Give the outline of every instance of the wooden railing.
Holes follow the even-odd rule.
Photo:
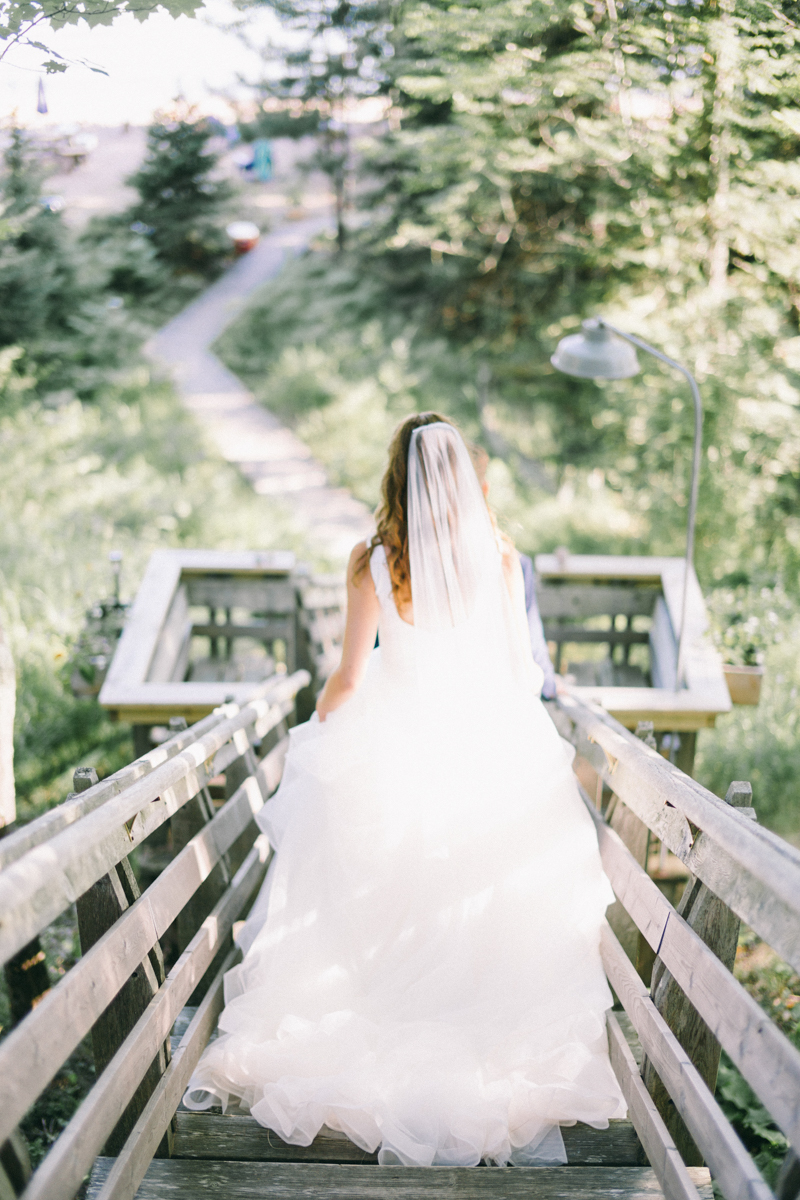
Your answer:
[[[132,1200],[154,1155],[169,1156],[176,1108],[223,1005],[223,975],[240,956],[231,934],[261,884],[271,851],[252,820],[279,783],[296,696],[310,681],[303,670],[270,680],[246,706],[226,705],[100,784],[85,771],[76,773],[76,792],[63,805],[0,841],[0,957],[4,963],[23,953],[59,915],[76,905],[83,955],[0,1044],[0,1146],[13,1147],[18,1123],[90,1032],[98,1079],[25,1187],[24,1200],[71,1200],[100,1153],[106,1155],[91,1194],[104,1200]],[[618,899],[601,940],[605,970],[622,1007],[609,1015],[610,1054],[640,1140],[668,1200],[698,1200],[694,1165],[705,1160],[726,1200],[766,1200],[773,1195],[713,1097],[721,1045],[796,1149],[800,1146],[800,1055],[731,974],[740,920],[747,922],[785,960],[800,970],[800,854],[754,821],[748,785],[732,784],[727,802],[717,799],[599,709],[565,695],[549,707],[559,730],[575,746],[585,802],[596,824],[602,860]],[[645,871],[650,831],[683,862],[691,875],[678,908],[673,907]],[[127,858],[169,822],[174,857],[141,896]],[[793,1200],[800,1189],[795,1158],[789,1156],[775,1196]],[[171,1053],[170,1034],[180,1013],[188,1024]],[[164,963],[161,943],[176,944],[175,961]],[[223,789],[227,797],[217,811],[209,790]]]
[[[609,1019],[612,1059],[642,1141],[667,1197],[697,1196],[683,1164],[705,1160],[726,1200],[772,1197],[771,1191],[713,1097],[721,1045],[791,1143],[777,1193],[784,1200],[800,1193],[795,1154],[800,1150],[800,1054],[731,973],[741,919],[790,964],[800,971],[800,852],[756,823],[749,784],[733,783],[724,802],[683,773],[602,710],[565,695],[551,706],[557,727],[578,752],[578,774],[595,788],[582,794],[596,824],[603,863],[618,900],[652,952],[643,974],[653,974],[650,991],[609,925],[603,933],[602,954],[607,976],[637,1035],[646,1057],[640,1071],[631,1057],[615,1014]],[[678,909],[673,907],[645,871],[648,829],[685,864],[691,874]],[[602,815],[604,797],[618,798],[609,824]]]
[[[271,849],[252,821],[279,782],[288,741],[287,726],[297,692],[310,681],[306,670],[269,680],[245,707],[228,704],[115,775],[68,799],[66,803],[0,842],[0,961],[7,962],[76,901],[83,956],[0,1045],[0,1146],[8,1142],[24,1115],[83,1039],[91,1031],[98,1080],[24,1189],[25,1200],[71,1200],[103,1147],[118,1156],[102,1196],[132,1196],[158,1146],[168,1153],[172,1116],[223,1004],[223,976],[240,955],[231,938],[232,924],[244,914],[264,876]],[[127,856],[170,819],[175,853],[169,867],[139,896]],[[170,971],[165,972],[159,942],[180,917],[195,905],[189,939]],[[198,989],[201,994],[198,1010],[172,1056],[168,1036],[179,1013]],[[207,786],[224,771],[228,799],[216,813]]]

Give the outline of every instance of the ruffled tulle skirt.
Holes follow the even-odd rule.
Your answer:
[[[359,694],[321,724],[316,718],[292,731],[283,783],[257,819],[278,851],[242,936],[245,959],[228,974],[219,1037],[207,1047],[184,1100],[191,1109],[236,1099],[285,1141],[307,1146],[323,1127],[343,1132],[366,1151],[381,1147],[379,1161],[422,1165],[565,1161],[558,1126],[581,1121],[599,1127],[624,1113],[624,1102],[609,1063],[604,1018],[612,1000],[600,961],[599,928],[613,893],[601,869],[593,824],[578,795],[565,746],[538,700],[483,713],[479,725],[443,719],[421,730],[412,686],[404,690],[386,676],[377,650]]]

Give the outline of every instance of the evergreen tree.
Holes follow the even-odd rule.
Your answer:
[[[77,276],[76,263],[68,232],[59,213],[53,212],[39,201],[44,172],[31,141],[23,130],[13,127],[9,145],[4,155],[4,169],[0,178],[4,224],[0,245],[0,346],[19,345],[32,348],[48,335],[57,337],[67,330],[76,305],[83,297]]]
[[[242,129],[249,136],[316,136],[318,147],[306,167],[319,169],[329,177],[334,196],[337,246],[341,252],[346,242],[345,212],[349,202],[354,165],[349,126],[349,107],[354,101],[380,93],[387,79],[383,61],[393,52],[390,41],[392,0],[271,0],[270,6],[278,13],[287,29],[303,35],[300,48],[281,52],[282,73],[277,80],[265,80],[257,87],[264,107],[256,120]],[[269,47],[268,56],[273,61],[276,47]],[[278,111],[270,106],[277,101]]]
[[[42,393],[70,388],[89,397],[103,381],[107,369],[118,366],[121,357],[137,338],[124,313],[107,307],[107,290],[116,262],[100,262],[97,255],[79,243],[60,215],[39,199],[45,173],[35,146],[24,130],[14,128],[4,156],[0,188],[0,347],[18,347],[23,352],[13,360],[25,377],[34,377]]]
[[[216,176],[219,157],[207,149],[212,131],[207,121],[196,116],[192,110],[179,110],[172,114],[161,116],[148,130],[146,154],[143,165],[126,181],[139,192],[140,199],[124,216],[135,230],[149,233],[161,260],[175,270],[212,273],[218,268],[229,247],[220,223],[234,191],[231,182]]]
[[[800,445],[795,416],[800,399],[796,223],[800,213],[800,122],[797,117],[800,31],[779,7],[752,0],[708,0],[702,4],[516,3],[512,0],[411,1],[393,33],[392,84],[397,116],[393,130],[377,140],[367,168],[376,185],[370,198],[371,218],[358,248],[359,272],[384,283],[383,304],[414,319],[422,337],[441,336],[473,358],[475,378],[488,366],[492,383],[483,391],[506,438],[517,445],[524,428],[542,428],[543,459],[558,483],[574,468],[601,471],[606,492],[616,493],[631,539],[662,552],[680,552],[691,442],[688,399],[673,379],[644,363],[646,375],[604,388],[555,375],[548,361],[558,338],[598,309],[695,367],[704,389],[707,457],[701,493],[698,562],[708,579],[739,571],[800,572]]]

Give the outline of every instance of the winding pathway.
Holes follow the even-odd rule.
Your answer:
[[[331,224],[327,216],[315,215],[304,220],[280,225],[193,302],[148,341],[145,350],[152,363],[170,375],[186,408],[193,414],[220,455],[244,474],[257,493],[281,501],[323,556],[330,560],[345,560],[355,542],[368,535],[373,521],[368,508],[344,489],[331,486],[322,467],[305,444],[262,405],[231,371],[209,349],[223,330],[237,318],[250,296],[279,272],[288,255],[301,254],[313,237]]]

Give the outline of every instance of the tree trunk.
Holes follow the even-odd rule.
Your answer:
[[[726,298],[730,247],[730,165],[732,152],[731,109],[734,91],[738,48],[734,18],[734,0],[721,0],[719,18],[714,24],[712,45],[715,59],[716,79],[711,119],[710,160],[714,185],[708,208],[711,231],[708,268],[709,288],[715,299],[722,301]]]

